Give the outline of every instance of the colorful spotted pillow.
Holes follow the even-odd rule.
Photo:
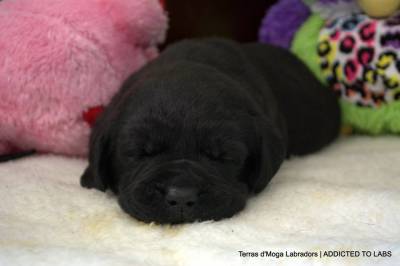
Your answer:
[[[378,20],[372,19],[363,14],[354,14],[350,16],[340,17],[326,21],[324,28],[320,32],[318,43],[318,54],[320,61],[320,66],[323,74],[328,82],[341,98],[346,101],[361,107],[369,107],[376,108],[395,101],[400,101],[400,15],[384,20]]]

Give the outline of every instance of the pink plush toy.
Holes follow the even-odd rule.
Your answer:
[[[38,151],[81,156],[87,153],[87,145],[90,127],[96,116],[109,101],[113,95],[128,76],[157,55],[157,44],[163,41],[167,25],[167,19],[158,0],[2,0],[0,6],[0,154],[5,154],[33,149]]]

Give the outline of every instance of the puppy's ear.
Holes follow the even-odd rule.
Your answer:
[[[96,128],[92,133],[90,140],[89,164],[85,171],[81,177],[81,186],[88,188],[95,188],[101,191],[104,191],[110,187],[111,180],[110,161],[110,138],[108,134],[107,129],[101,128]]]
[[[247,180],[250,191],[257,193],[264,189],[265,187],[276,173],[286,156],[287,143],[286,138],[277,126],[272,124],[266,117],[256,117],[253,121],[253,125],[255,129],[256,141],[255,140],[254,153],[250,156],[252,170]]]

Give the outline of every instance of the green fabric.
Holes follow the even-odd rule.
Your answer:
[[[310,6],[311,5],[315,3],[317,1],[315,0],[303,0],[303,1],[305,4]]]
[[[378,108],[371,108],[359,107],[346,101],[341,100],[341,107],[343,115],[343,124],[351,125],[355,132],[356,133],[383,134],[389,134],[393,133],[398,134],[400,133],[400,102],[395,102],[388,104],[382,106]]]
[[[384,105],[378,108],[374,108],[360,107],[341,99],[340,102],[342,113],[342,125],[350,125],[355,133],[382,134],[400,134],[400,103],[399,101]],[[302,26],[296,34],[292,44],[291,51],[299,57],[310,69],[322,83],[326,84],[326,81],[322,74],[319,64],[319,58],[317,54],[317,48],[319,33],[324,24],[324,20],[317,14],[313,14],[309,18]]]
[[[319,33],[322,28],[324,24],[324,20],[317,14],[312,14],[309,18],[301,27],[294,37],[291,49],[291,51],[301,59],[310,69],[322,83],[326,84],[326,81],[322,74],[319,64],[319,58],[317,53],[317,49]]]

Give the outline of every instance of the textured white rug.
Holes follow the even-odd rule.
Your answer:
[[[400,137],[353,137],[342,139],[320,153],[302,158],[294,158],[286,162],[266,190],[248,202],[247,208],[238,215],[220,222],[207,222],[178,226],[160,226],[138,222],[123,213],[112,196],[93,190],[87,190],[79,187],[79,177],[85,166],[86,161],[52,156],[36,156],[7,163],[0,164],[0,265],[86,265],[152,265],[178,266],[183,265],[363,265],[400,265]],[[316,257],[287,257],[294,251],[310,256],[315,253]],[[247,257],[241,256],[239,251],[250,252]],[[339,253],[340,257],[330,257]]]

